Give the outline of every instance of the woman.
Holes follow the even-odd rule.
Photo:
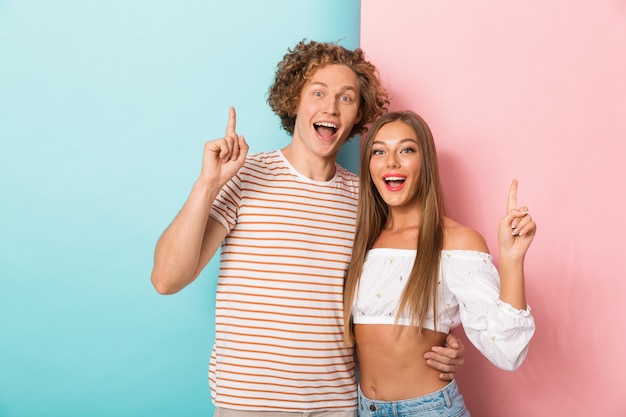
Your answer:
[[[516,208],[517,181],[511,184],[507,213],[499,223],[500,274],[496,271],[483,236],[445,216],[435,148],[431,132],[424,120],[413,112],[389,112],[373,123],[364,146],[360,167],[360,190],[355,241],[344,292],[345,343],[355,345],[360,368],[359,416],[393,415],[402,416],[469,416],[455,381],[443,381],[419,359],[433,345],[442,344],[451,329],[462,324],[469,339],[492,363],[503,369],[514,370],[523,363],[535,326],[525,296],[523,265],[525,255],[536,231],[536,226],[525,207]]]

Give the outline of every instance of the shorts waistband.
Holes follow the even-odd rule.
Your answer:
[[[457,383],[454,379],[447,385],[441,389],[432,393],[422,396],[409,399],[393,401],[383,401],[371,400],[364,396],[359,386],[358,388],[359,406],[372,411],[391,408],[395,409],[408,407],[414,410],[426,410],[444,406],[448,408],[452,406],[453,399],[460,394]]]

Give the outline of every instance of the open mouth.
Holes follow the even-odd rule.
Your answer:
[[[320,136],[325,139],[328,139],[335,135],[338,129],[337,128],[335,124],[328,122],[320,122],[318,123],[314,123],[314,127]]]
[[[385,184],[391,187],[397,187],[401,185],[406,181],[406,177],[394,176],[389,176],[382,179],[384,180]]]

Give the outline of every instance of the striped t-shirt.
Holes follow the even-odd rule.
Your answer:
[[[209,368],[209,380],[213,402],[220,407],[247,410],[272,411],[294,411],[332,409],[354,409],[356,405],[355,367],[352,348],[344,347],[342,338],[343,324],[342,296],[344,277],[351,254],[355,225],[358,185],[358,176],[337,165],[336,176],[328,182],[314,181],[298,173],[278,150],[249,156],[241,170],[222,189],[210,214],[227,228],[228,234],[222,245],[216,300],[216,337]]]

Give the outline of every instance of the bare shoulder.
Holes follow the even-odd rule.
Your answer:
[[[453,220],[446,217],[444,220],[444,249],[449,250],[470,250],[489,253],[487,245],[482,235],[476,231]]]

